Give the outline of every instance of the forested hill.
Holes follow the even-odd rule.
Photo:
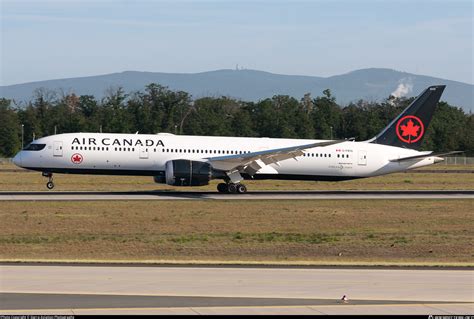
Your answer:
[[[465,83],[385,69],[372,68],[359,70],[345,74],[327,77],[284,75],[252,70],[220,70],[208,72],[190,74],[127,71],[122,73],[34,82],[7,86],[0,86],[0,97],[13,99],[17,102],[31,100],[35,89],[44,88],[63,93],[74,93],[78,95],[92,95],[99,99],[106,95],[107,89],[121,87],[127,92],[143,89],[148,83],[158,83],[174,90],[181,90],[190,93],[193,98],[226,96],[247,101],[257,101],[275,95],[288,95],[298,99],[308,92],[317,97],[324,89],[330,89],[337,98],[337,102],[342,105],[361,99],[369,101],[381,101],[393,93],[409,97],[417,95],[428,86],[443,84],[448,85],[442,97],[448,103],[462,108],[467,112],[474,112],[474,85]]]
[[[330,90],[325,90],[316,97],[307,96],[296,98],[285,95],[276,95],[254,102],[250,102],[224,97],[208,97],[192,99],[189,93],[182,91],[175,91],[157,84],[149,84],[138,92],[127,95],[123,89],[109,90],[108,95],[100,99],[90,95],[70,95],[55,96],[46,90],[37,90],[33,99],[21,107],[17,107],[11,100],[0,98],[0,156],[11,157],[21,148],[22,135],[26,146],[32,139],[57,133],[78,132],[113,132],[154,134],[158,132],[193,135],[275,137],[319,139],[354,138],[359,142],[373,137],[379,132],[414,99],[394,98],[378,102],[360,100],[345,106],[340,106]],[[440,151],[464,150],[469,155],[474,154],[474,114],[466,114],[462,109],[454,107],[445,102],[440,102],[436,110],[423,142],[423,148],[427,150]]]

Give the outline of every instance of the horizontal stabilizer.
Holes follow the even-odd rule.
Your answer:
[[[450,152],[437,152],[439,153],[431,152],[426,154],[422,154],[413,156],[406,157],[388,160],[391,162],[399,162],[413,160],[426,158],[431,157],[440,157],[455,154],[464,153],[464,151],[452,151]]]

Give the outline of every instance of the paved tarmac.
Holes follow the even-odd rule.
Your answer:
[[[176,191],[171,192],[163,191],[112,192],[90,191],[54,191],[26,192],[6,191],[0,192],[0,201],[72,201],[111,200],[115,201],[120,200],[194,200],[198,199],[225,200],[250,200],[254,199],[259,200],[284,199],[284,200],[299,199],[474,199],[474,190],[434,190],[426,191],[422,190],[404,191],[358,191],[251,191],[245,194],[221,194],[217,192],[203,191],[184,191],[180,192]]]
[[[0,265],[0,314],[427,314],[474,314],[474,270],[419,269],[415,270],[383,269],[296,268],[182,267],[134,267],[26,265]],[[339,301],[345,293],[350,301],[346,305]]]

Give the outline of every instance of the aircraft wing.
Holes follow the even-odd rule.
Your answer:
[[[449,152],[437,152],[439,153],[431,152],[428,153],[412,156],[405,157],[393,159],[388,160],[391,162],[399,162],[413,160],[419,159],[423,159],[429,157],[438,157],[455,154],[462,153],[464,152],[462,151],[453,151]]]
[[[213,168],[229,172],[233,172],[246,173],[252,176],[259,170],[265,166],[271,164],[275,164],[279,165],[279,162],[288,159],[292,158],[296,160],[296,157],[304,155],[303,150],[318,147],[323,147],[349,141],[347,140],[333,140],[328,141],[282,148],[265,150],[261,151],[242,154],[213,157],[206,158],[213,167]]]

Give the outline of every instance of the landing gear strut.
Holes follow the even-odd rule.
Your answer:
[[[240,183],[219,183],[217,186],[217,188],[218,192],[223,193],[229,193],[234,194],[239,193],[237,194],[242,194],[247,192],[247,189],[245,185]]]
[[[54,188],[53,178],[53,174],[48,172],[43,172],[42,174],[43,176],[48,177],[48,181],[46,185],[47,188],[51,190],[52,189]]]

